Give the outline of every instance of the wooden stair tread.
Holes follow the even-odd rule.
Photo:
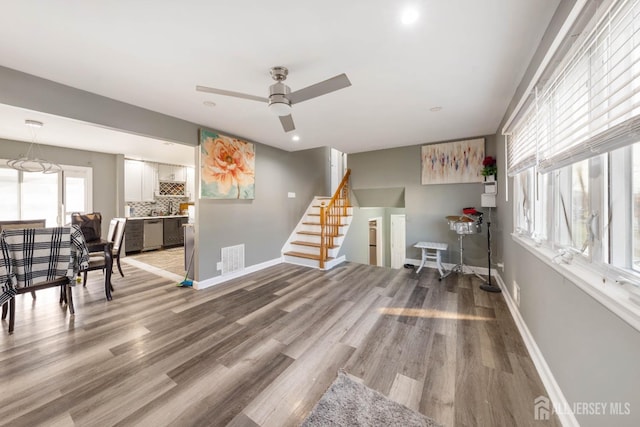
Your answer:
[[[322,224],[319,222],[307,222],[309,221],[301,223],[304,225],[314,225],[319,226]],[[349,224],[347,224],[339,223],[341,224],[330,224],[332,225],[345,226]]]
[[[319,218],[320,214],[319,213],[315,214],[317,213],[309,213],[306,215],[311,216],[318,216]],[[348,214],[346,215],[339,215],[342,217],[352,217],[352,215]]]
[[[296,231],[297,234],[311,235],[316,236],[320,236],[321,234],[320,232],[304,231]],[[336,234],[334,235],[329,235],[327,236],[334,237],[341,237],[344,235],[340,234]]]
[[[352,205],[348,205],[344,206],[341,205],[338,207],[343,208],[350,208],[354,207]],[[320,205],[313,205],[314,208],[319,208],[322,206]]]
[[[309,242],[301,241],[292,241],[291,244],[296,245],[312,247],[316,248],[320,248],[320,244],[318,243]],[[329,249],[334,249],[339,247],[336,245],[331,245],[333,246],[328,246]]]
[[[296,257],[310,259],[319,261],[321,256],[317,255],[311,254],[293,251],[288,251],[290,252],[285,252],[284,255],[289,256],[294,256]],[[325,261],[328,261],[334,259],[331,257],[327,257]]]

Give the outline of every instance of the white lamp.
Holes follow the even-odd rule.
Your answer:
[[[286,116],[290,114],[292,109],[290,104],[287,99],[286,102],[278,101],[270,101],[268,107],[271,112],[278,116]]]
[[[287,96],[290,92],[289,87],[284,84],[280,81],[270,86],[269,90],[270,94],[268,107],[270,111],[279,116],[286,116],[291,114],[291,103]]]

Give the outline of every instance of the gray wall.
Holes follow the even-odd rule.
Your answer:
[[[123,168],[119,163],[123,165],[123,156],[42,145],[39,145],[40,151],[45,158],[61,164],[76,166],[93,167],[93,210],[103,214],[103,236],[107,232],[109,221],[118,215],[118,195],[124,179]],[[29,143],[7,140],[0,140],[0,158],[10,159],[18,156],[25,155],[29,147]]]
[[[186,121],[74,88],[0,66],[0,103],[61,116],[141,135],[196,146],[198,142],[198,125]]]
[[[294,152],[288,152],[255,142],[256,162],[255,200],[223,200],[199,199],[197,206],[197,218],[198,260],[196,264],[197,280],[202,281],[219,275],[215,264],[221,260],[221,248],[241,244],[245,244],[245,267],[250,266],[281,257],[281,249],[315,195],[328,195],[330,178],[330,159],[328,147]],[[296,198],[291,199],[287,197],[287,192],[296,192]]]
[[[354,190],[380,188],[405,187],[404,195],[406,219],[406,257],[412,259],[421,259],[420,251],[412,246],[419,241],[431,241],[449,243],[449,249],[444,258],[444,262],[458,263],[459,257],[457,234],[449,229],[445,216],[461,214],[464,207],[473,206],[480,210],[480,195],[483,190],[483,183],[461,184],[421,185],[421,145],[352,154],[348,155],[348,167],[352,170],[351,185]],[[464,247],[465,263],[472,266],[487,267],[486,226],[481,234],[464,237]],[[350,241],[355,238],[350,229],[341,253],[349,260],[361,259],[361,255],[353,250],[359,246]],[[485,148],[488,155],[495,155],[495,136],[486,136]]]
[[[406,208],[366,208],[354,207],[352,221],[348,232],[341,249],[341,253],[346,255],[347,261],[365,264],[369,264],[369,219],[380,217],[382,218],[382,231],[384,238],[384,256],[383,265],[389,267],[391,263],[390,234],[390,215],[395,214],[406,214]]]
[[[501,226],[497,240],[497,259],[501,259],[505,265],[504,272],[500,272],[511,293],[514,280],[520,287],[521,295],[520,312],[566,398],[570,405],[579,402],[630,402],[631,414],[627,416],[576,416],[582,426],[640,426],[640,369],[637,364],[640,359],[640,333],[560,274],[513,241],[510,232],[513,228],[513,180],[509,179],[509,202],[505,201],[504,190],[498,199],[497,215]],[[505,115],[505,121],[518,101],[546,50],[575,1],[562,1],[536,54]],[[496,135],[498,165],[504,165],[504,137]],[[499,188],[504,189],[505,175],[499,174]]]

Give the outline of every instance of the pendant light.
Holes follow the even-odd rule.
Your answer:
[[[26,156],[17,158],[7,161],[8,166],[16,170],[24,172],[41,172],[47,174],[57,173],[63,171],[60,165],[52,161],[44,160],[39,146],[36,141],[37,139],[37,131],[44,126],[42,122],[34,120],[25,120],[25,125],[28,127],[32,137]]]

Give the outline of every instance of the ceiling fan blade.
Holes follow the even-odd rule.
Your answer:
[[[202,86],[196,86],[196,90],[198,91],[228,96],[263,102],[268,102],[267,98],[231,91],[218,89]]]
[[[293,123],[292,115],[288,114],[290,115],[284,116],[279,116],[279,118],[285,132],[289,132],[295,130],[294,121]]]
[[[291,93],[288,97],[293,105],[294,104],[327,94],[331,92],[351,86],[351,83],[345,73],[341,74],[326,80],[296,91]]]

